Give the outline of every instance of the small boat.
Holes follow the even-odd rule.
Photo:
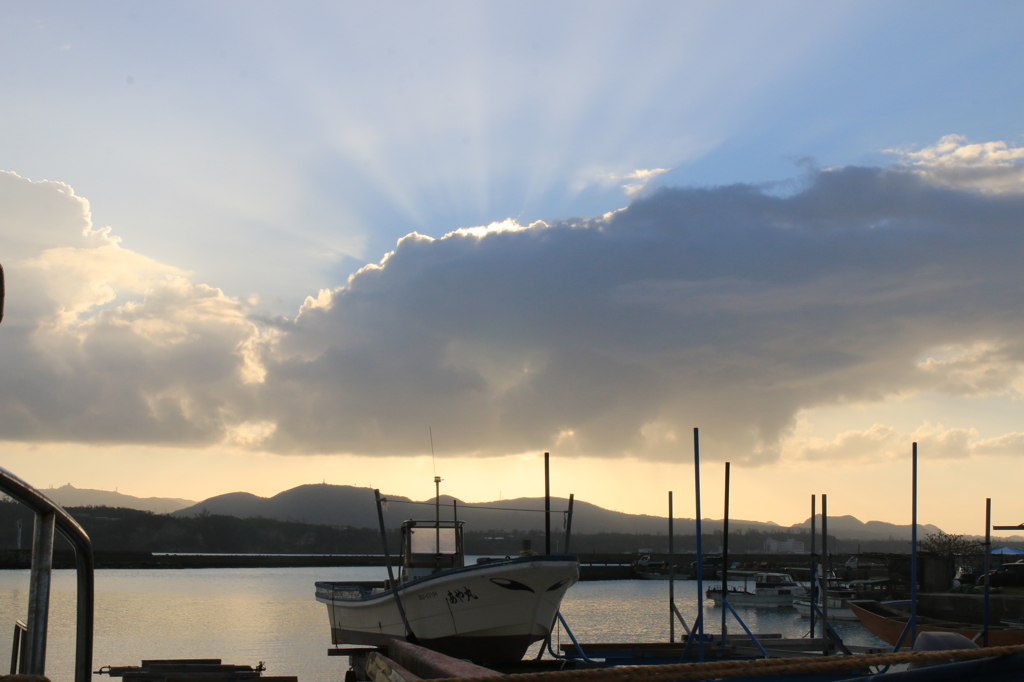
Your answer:
[[[644,555],[632,563],[632,573],[634,578],[646,580],[669,580],[671,577],[681,581],[685,577],[677,565],[674,570],[670,570],[670,566],[668,562],[663,560],[659,561],[652,560],[649,555]]]
[[[894,647],[909,619],[909,612],[872,600],[851,600],[847,604],[866,629]],[[918,615],[916,619],[916,628],[918,632],[953,632],[973,640],[978,636],[982,629],[982,625],[978,624],[952,622]],[[1007,646],[1024,644],[1024,628],[1001,625],[989,625],[988,646]],[[909,647],[910,642],[904,641],[904,645]]]
[[[848,606],[848,601],[856,599],[857,595],[855,590],[835,578],[829,578],[826,592],[827,616],[829,620],[846,621],[855,621],[859,619]],[[801,617],[809,618],[811,613],[811,599],[809,593],[794,600],[793,605]],[[824,610],[822,603],[822,591],[819,587],[817,591],[818,606]]]
[[[550,635],[563,595],[579,579],[579,564],[576,556],[548,556],[532,555],[499,559],[480,559],[476,565],[464,566],[462,522],[441,520],[423,521],[407,520],[402,525],[403,560],[399,578],[392,584],[388,581],[316,582],[316,600],[327,605],[333,643],[382,646],[394,640],[410,641],[453,657],[470,659],[481,664],[520,661],[530,645]]]
[[[727,596],[729,603],[735,606],[744,605],[770,607],[791,607],[796,598],[805,594],[807,590],[792,578],[791,574],[770,572],[758,572],[754,574],[754,590],[749,590],[746,580],[742,590],[735,587],[730,587]],[[716,606],[721,605],[723,596],[722,587],[711,587],[706,592],[706,596],[713,601]]]

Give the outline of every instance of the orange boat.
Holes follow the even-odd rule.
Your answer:
[[[902,633],[909,619],[909,613],[873,600],[850,600],[845,603],[855,613],[862,624],[873,634],[894,646]],[[981,624],[961,623],[941,620],[917,615],[916,631],[955,632],[973,640],[978,636],[982,629]],[[1020,627],[989,624],[988,646],[1006,646],[1024,644],[1024,628]],[[902,646],[911,646],[910,642],[905,639]]]

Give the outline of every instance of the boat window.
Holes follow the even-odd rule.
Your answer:
[[[411,534],[410,543],[411,552],[415,554],[457,554],[456,533],[454,528],[443,528],[439,529],[427,527],[416,527],[408,529]]]

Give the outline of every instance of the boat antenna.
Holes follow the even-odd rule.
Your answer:
[[[436,466],[436,462],[434,450],[434,446],[432,436],[432,427],[428,427],[428,431],[429,435],[431,451],[433,472],[435,476],[435,480],[437,477]]]
[[[432,427],[428,427],[428,431],[430,439],[431,452],[432,458],[432,464],[434,471],[435,493],[435,528],[436,532],[435,551],[439,561],[440,553],[440,502],[439,485],[442,480],[436,473],[436,461],[434,453],[434,448],[432,436]]]

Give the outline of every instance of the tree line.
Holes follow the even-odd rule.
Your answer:
[[[193,517],[178,517],[125,508],[99,507],[73,507],[68,510],[88,533],[96,550],[181,553],[350,554],[379,554],[383,551],[378,529],[323,525],[258,517],[242,518],[205,512]],[[668,552],[668,537],[664,534],[594,533],[574,535],[568,540],[570,553],[588,553],[662,554]],[[525,549],[544,552],[545,538],[543,531],[471,530],[465,532],[466,553],[477,555],[514,555]],[[33,514],[16,501],[0,502],[0,550],[17,549],[17,521],[21,521],[22,549],[30,549],[32,540]],[[809,551],[810,533],[750,531],[730,536],[730,554],[763,554],[766,539],[803,541]],[[908,541],[888,540],[855,541],[830,538],[830,551],[850,554],[873,552],[903,553],[909,551]],[[678,535],[673,538],[674,550],[680,553],[695,552],[696,537]],[[703,547],[706,554],[719,553],[722,543],[721,532],[704,534]],[[551,534],[552,553],[565,553],[566,535],[559,531]],[[389,551],[398,554],[400,541],[398,530],[388,530]],[[58,538],[57,548],[67,548],[62,539]],[[946,546],[927,549],[949,550]]]

